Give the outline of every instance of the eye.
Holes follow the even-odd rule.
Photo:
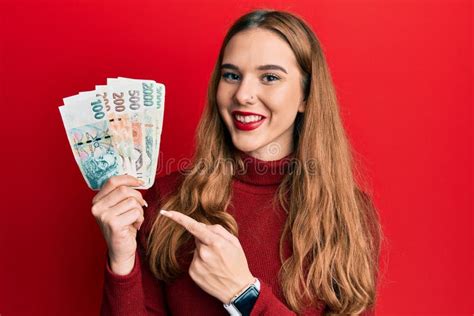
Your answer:
[[[271,82],[275,81],[280,80],[280,79],[277,75],[269,73],[270,74],[265,74],[263,75],[264,81],[269,82]]]
[[[239,79],[239,75],[238,75],[234,73],[228,72],[224,72],[222,75],[223,78],[229,81],[235,81]]]

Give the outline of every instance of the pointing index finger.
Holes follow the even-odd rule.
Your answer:
[[[209,245],[214,238],[214,233],[206,228],[206,225],[182,213],[174,211],[160,210],[160,214],[161,214],[171,219],[177,223],[181,225],[189,232],[194,236],[199,239],[199,241],[207,245]]]

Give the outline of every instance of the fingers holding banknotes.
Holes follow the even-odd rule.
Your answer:
[[[104,185],[92,200],[92,206],[91,211],[99,225],[102,232],[107,243],[111,267],[114,272],[120,274],[127,274],[133,269],[136,247],[137,249],[136,238],[137,230],[139,230],[144,220],[143,207],[148,205],[139,191],[133,188],[141,185],[140,181],[134,177],[128,175],[112,176]]]

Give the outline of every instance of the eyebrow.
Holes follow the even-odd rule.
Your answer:
[[[272,64],[265,64],[267,65],[262,65],[257,67],[256,69],[259,70],[279,70],[287,74],[289,73],[282,67],[278,65]],[[232,64],[228,63],[224,64],[222,64],[220,68],[223,69],[225,68],[234,70],[239,71],[239,68],[236,66]]]

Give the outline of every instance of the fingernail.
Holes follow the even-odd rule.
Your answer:
[[[140,179],[138,179],[138,181],[140,185],[144,185],[144,181]]]
[[[167,211],[162,209],[161,211],[160,209],[160,214],[165,215],[163,216],[171,217],[171,213],[170,213]]]
[[[143,200],[145,208],[146,207],[148,207],[148,205],[146,201],[144,200]]]

